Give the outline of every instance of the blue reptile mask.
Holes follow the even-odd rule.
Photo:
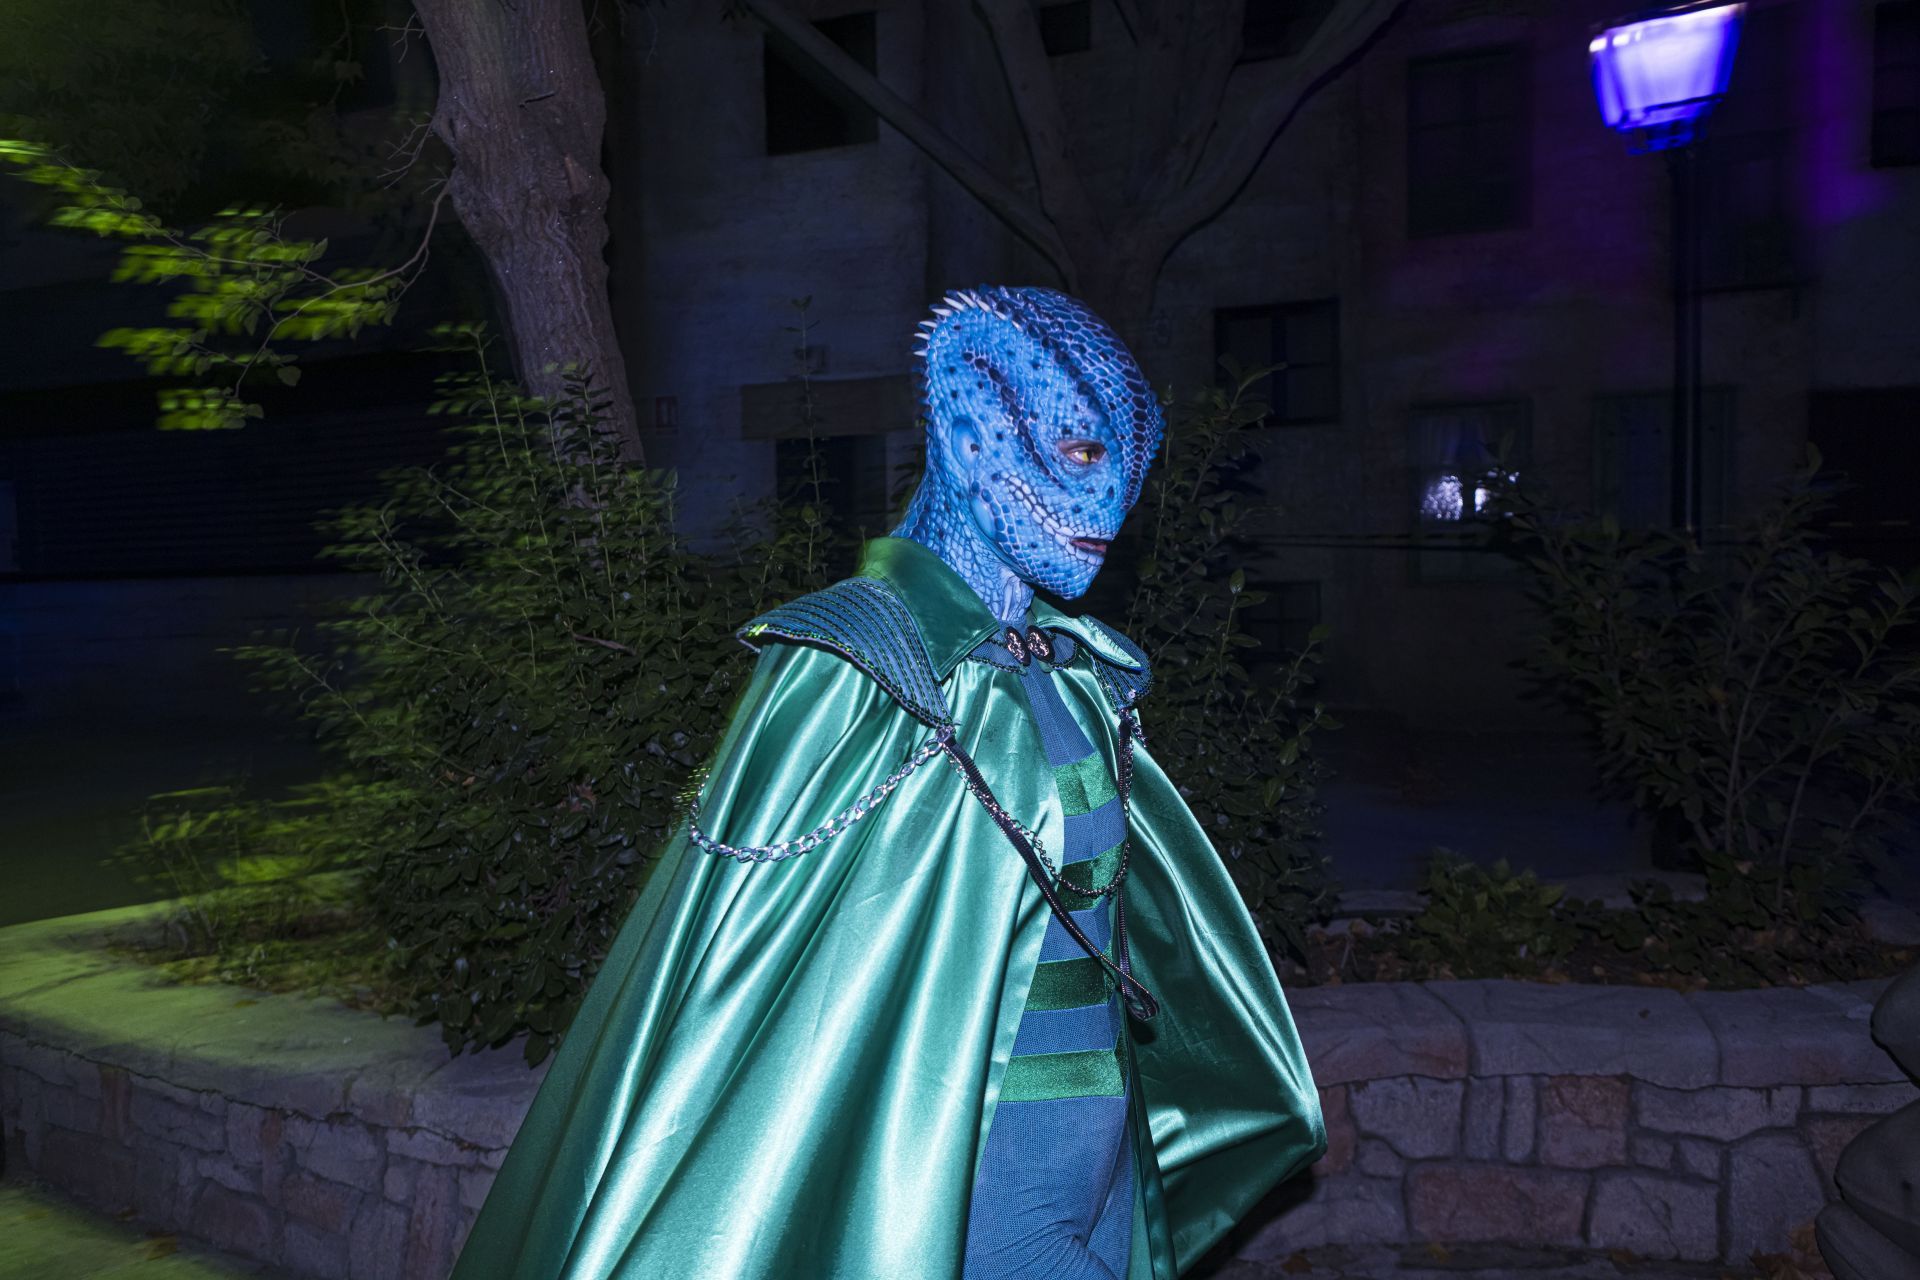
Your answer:
[[[1165,429],[1161,409],[1139,367],[1116,335],[1081,302],[1048,289],[987,287],[949,295],[921,327],[924,390],[928,422],[927,471],[896,536],[914,538],[942,555],[1002,617],[1010,616],[1009,579],[1071,599],[1086,592],[1141,485]]]

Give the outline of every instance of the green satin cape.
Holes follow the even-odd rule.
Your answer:
[[[669,842],[603,964],[498,1176],[454,1273],[456,1280],[570,1280],[762,1277],[959,1277],[970,1192],[1049,913],[1021,861],[944,757],[922,764],[874,814],[817,849],[783,862],[744,864],[700,850],[681,833]],[[1162,769],[1141,749],[1133,785],[1128,913],[1134,970],[1162,1002],[1158,1017],[1131,1027],[1136,1204],[1131,1280],[1174,1280],[1258,1198],[1325,1149],[1317,1096],[1279,984],[1227,872]],[[730,845],[769,844],[811,831],[902,764],[931,734],[850,662],[820,649],[775,642],[767,645],[721,746],[703,798],[701,829]],[[882,538],[870,544],[860,572],[887,581],[907,604],[947,693],[957,734],[1003,805],[1058,850],[1064,822],[1044,754],[1013,674],[962,659],[996,624],[962,579],[918,543]],[[1085,656],[1066,669],[1063,692],[1111,766],[1115,719]],[[1032,618],[1117,653],[1098,629],[1036,603]]]

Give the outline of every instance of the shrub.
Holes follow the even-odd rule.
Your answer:
[[[1536,976],[1563,963],[1574,948],[1579,930],[1556,910],[1565,891],[1559,886],[1542,885],[1531,870],[1515,874],[1504,859],[1485,869],[1446,850],[1437,850],[1431,859],[1422,888],[1428,897],[1424,909],[1407,924],[1403,956],[1424,975],[1467,979]]]
[[[1814,487],[1818,455],[1726,543],[1703,545],[1671,530],[1624,531],[1614,521],[1561,516],[1541,494],[1513,490],[1505,495],[1545,629],[1530,667],[1545,687],[1584,716],[1595,733],[1605,778],[1629,790],[1637,804],[1676,823],[1686,848],[1704,863],[1717,909],[1739,928],[1811,927],[1840,909],[1864,864],[1877,858],[1902,806],[1912,804],[1920,774],[1920,646],[1915,645],[1916,581],[1823,548],[1814,526],[1825,501]]]
[[[1149,655],[1157,685],[1143,716],[1155,752],[1221,854],[1269,946],[1301,953],[1306,921],[1325,913],[1334,895],[1326,859],[1313,849],[1321,807],[1315,795],[1326,766],[1312,751],[1314,733],[1340,727],[1319,701],[1309,701],[1326,629],[1315,628],[1302,652],[1277,656],[1272,670],[1256,680],[1241,660],[1260,644],[1245,628],[1245,611],[1265,598],[1246,584],[1249,521],[1264,513],[1237,492],[1242,473],[1253,457],[1251,429],[1265,414],[1265,406],[1247,392],[1267,371],[1230,369],[1232,385],[1203,391],[1170,423],[1165,458],[1150,482],[1138,513],[1140,555],[1128,605],[1126,631]]]

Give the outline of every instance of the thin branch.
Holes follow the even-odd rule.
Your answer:
[[[992,173],[918,111],[779,0],[740,0],[741,6],[764,25],[770,33],[843,86],[922,151],[1017,234],[1045,256],[1064,275],[1070,274],[1073,260],[1059,229],[1030,201]]]
[[[1105,241],[1105,230],[1091,200],[1074,157],[1067,122],[1060,103],[1053,74],[1030,0],[975,0],[993,35],[1011,97],[1032,157],[1043,210],[1071,243],[1091,247]],[[1069,287],[1076,285],[1069,272]]]
[[[1239,69],[1253,91],[1237,131],[1216,146],[1210,146],[1193,180],[1162,208],[1156,222],[1177,237],[1209,221],[1238,194],[1281,132],[1320,88],[1339,76],[1405,9],[1409,0],[1351,0],[1336,6],[1297,56]]]

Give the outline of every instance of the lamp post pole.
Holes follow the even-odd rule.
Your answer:
[[[1699,162],[1696,141],[1701,122],[1726,92],[1746,5],[1740,0],[1688,0],[1658,6],[1597,30],[1589,45],[1594,88],[1602,117],[1609,126],[1636,139],[1635,151],[1666,151],[1672,187],[1672,274],[1674,358],[1671,423],[1671,521],[1697,543],[1701,518],[1702,328],[1699,291],[1700,235]]]
[[[1702,376],[1703,325],[1699,290],[1700,236],[1698,161],[1696,145],[1691,143],[1668,150],[1672,203],[1672,269],[1674,356],[1671,420],[1671,521],[1697,543],[1699,536],[1701,476]]]

